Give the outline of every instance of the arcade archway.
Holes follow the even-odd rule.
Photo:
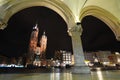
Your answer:
[[[81,10],[80,17],[80,22],[85,16],[89,16],[90,15],[96,17],[102,21],[106,24],[108,25],[108,26],[113,32],[116,37],[117,40],[119,40],[120,33],[119,22],[118,24],[119,21],[116,17],[109,12],[99,7],[95,6],[88,6],[86,7]]]
[[[110,29],[108,25],[96,17],[89,15],[90,16],[86,16],[82,19],[81,24],[83,29],[82,36],[81,35],[83,45],[84,51],[101,51],[99,50],[106,51],[116,51],[120,52],[119,45],[120,47],[120,41],[116,41],[118,40],[116,39],[114,34],[112,30]]]
[[[56,50],[63,50],[72,51],[72,45],[70,36],[69,36],[67,31],[68,29],[67,24],[61,16],[54,11],[46,7],[40,6],[33,6],[35,7],[30,7],[22,10],[18,12],[12,16],[11,17],[8,22],[8,26],[2,31],[2,33],[4,36],[3,40],[0,42],[4,42],[4,43],[3,46],[1,46],[5,52],[3,53],[11,57],[16,56],[20,56],[22,54],[26,53],[28,49],[29,43],[30,35],[32,31],[32,29],[35,25],[37,23],[40,30],[39,36],[41,36],[43,32],[44,31],[45,31],[48,38],[48,42],[47,51],[48,58],[53,57],[55,49]],[[11,54],[7,54],[10,52],[12,52]],[[4,45],[6,43],[7,41],[7,45]],[[4,49],[8,49],[9,47],[9,50],[6,50]]]
[[[73,13],[71,11],[62,1],[51,0],[49,1],[43,0],[37,1],[39,0],[28,0],[30,1],[25,0],[23,1],[17,1],[13,3],[11,3],[13,2],[6,4],[10,6],[5,7],[4,11],[2,12],[3,14],[2,18],[3,17],[2,23],[1,21],[0,25],[1,23],[0,27],[4,29],[7,25],[7,21],[8,22],[10,17],[19,11],[24,9],[27,8],[37,6],[43,6],[51,9],[60,15],[64,20],[67,24],[67,27],[70,28],[74,27],[75,26],[75,22]]]

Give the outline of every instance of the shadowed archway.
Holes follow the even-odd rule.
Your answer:
[[[2,38],[0,42],[0,49],[1,47],[0,53],[6,56],[11,57],[17,57],[23,55],[25,53],[27,53],[29,43],[30,35],[33,27],[33,25],[34,27],[37,22],[40,30],[39,36],[41,36],[43,32],[44,31],[45,31],[48,38],[47,51],[47,56],[48,58],[53,57],[55,49],[56,50],[63,50],[72,51],[72,46],[71,39],[67,32],[67,25],[66,23],[61,16],[52,10],[46,7],[41,6],[37,6],[35,7],[31,7],[24,9],[20,11],[14,15],[9,19],[7,28],[4,28],[6,29],[0,31],[1,34],[0,35]]]
[[[83,47],[84,51],[93,51],[106,50],[115,51],[119,51],[120,53],[120,48],[119,50],[120,45],[120,41],[117,41],[115,36],[113,32],[109,27],[109,26],[99,19],[93,16],[87,16],[83,18],[81,22],[83,28],[82,39]]]
[[[113,32],[117,40],[119,40],[120,32],[120,27],[119,29],[120,24],[119,26],[119,21],[113,14],[106,10],[100,7],[96,6],[86,6],[88,7],[84,7],[81,11],[80,16],[80,21],[82,21],[82,19],[86,16],[93,16],[99,19],[105,23]]]

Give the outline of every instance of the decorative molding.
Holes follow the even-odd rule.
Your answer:
[[[2,16],[6,22],[8,22],[10,18],[11,17],[15,14],[21,10],[25,9],[26,8],[37,6],[43,6],[49,8],[59,14],[63,19],[66,23],[68,28],[70,28],[74,26],[75,24],[75,19],[74,15],[67,5],[61,1],[59,0],[21,0],[19,1],[14,1],[7,3],[7,6],[2,10],[4,14],[4,16]]]
[[[73,32],[75,33],[76,32],[80,34],[81,35],[82,35],[82,31],[83,31],[81,24],[82,23],[77,23],[76,26],[75,26],[72,28],[68,29],[68,32],[71,37]]]
[[[1,20],[0,21],[0,29],[2,29],[6,28],[7,24],[6,26],[6,23]]]

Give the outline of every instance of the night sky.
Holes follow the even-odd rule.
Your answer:
[[[67,26],[63,19],[55,12],[47,8],[43,7],[31,7],[33,8],[28,8],[21,11],[12,16],[8,23],[8,24],[7,28],[2,31],[1,29],[0,34],[1,38],[0,45],[0,53],[6,55],[10,57],[15,56],[21,56],[23,54],[28,52],[28,49],[30,37],[32,30],[32,29],[35,25],[37,23],[40,30],[39,34],[40,38],[43,33],[44,30],[48,39],[47,50],[46,52],[48,57],[53,57],[55,50],[61,50],[72,51],[72,47],[70,35],[69,37],[67,31]]]
[[[30,39],[30,35],[32,31],[32,29],[35,25],[37,23],[40,30],[39,36],[40,38],[44,30],[46,33],[46,35],[48,39],[47,49],[46,53],[48,58],[53,57],[54,55],[55,50],[64,50],[73,52],[72,51],[72,46],[71,37],[68,35],[67,30],[67,25],[61,17],[55,12],[45,7],[32,7],[23,10],[19,12],[14,15],[9,19],[7,28],[3,29],[5,30],[0,30],[0,54],[5,56],[12,57],[18,57],[23,55],[28,52],[29,41]],[[83,30],[82,39],[83,47],[84,51],[92,51],[103,50],[120,51],[120,42],[117,41],[113,33],[108,26],[103,23],[103,22],[92,16],[88,16],[83,19],[81,25],[82,23]]]
[[[96,51],[103,50],[107,51],[105,50],[109,51],[108,50],[112,51],[116,51],[120,52],[120,41],[117,41],[115,36],[112,30],[103,22],[97,18],[92,16],[87,16],[85,17],[84,17],[82,21],[83,33],[81,37],[82,37],[82,44],[83,42],[84,51]]]

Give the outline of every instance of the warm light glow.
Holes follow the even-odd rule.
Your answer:
[[[118,63],[120,63],[120,58],[118,58]]]
[[[103,80],[103,76],[101,71],[97,71],[98,80]]]
[[[51,73],[51,77],[50,80],[60,80],[60,73],[59,72],[57,73],[53,73],[55,72]]]
[[[115,54],[120,54],[119,52],[115,52]]]
[[[79,17],[80,16],[75,15],[75,20],[76,24],[78,22],[80,22]]]
[[[72,74],[70,73],[64,73],[64,80],[72,80]]]
[[[74,55],[72,55],[72,61],[71,65],[74,65],[75,61],[74,60]]]

